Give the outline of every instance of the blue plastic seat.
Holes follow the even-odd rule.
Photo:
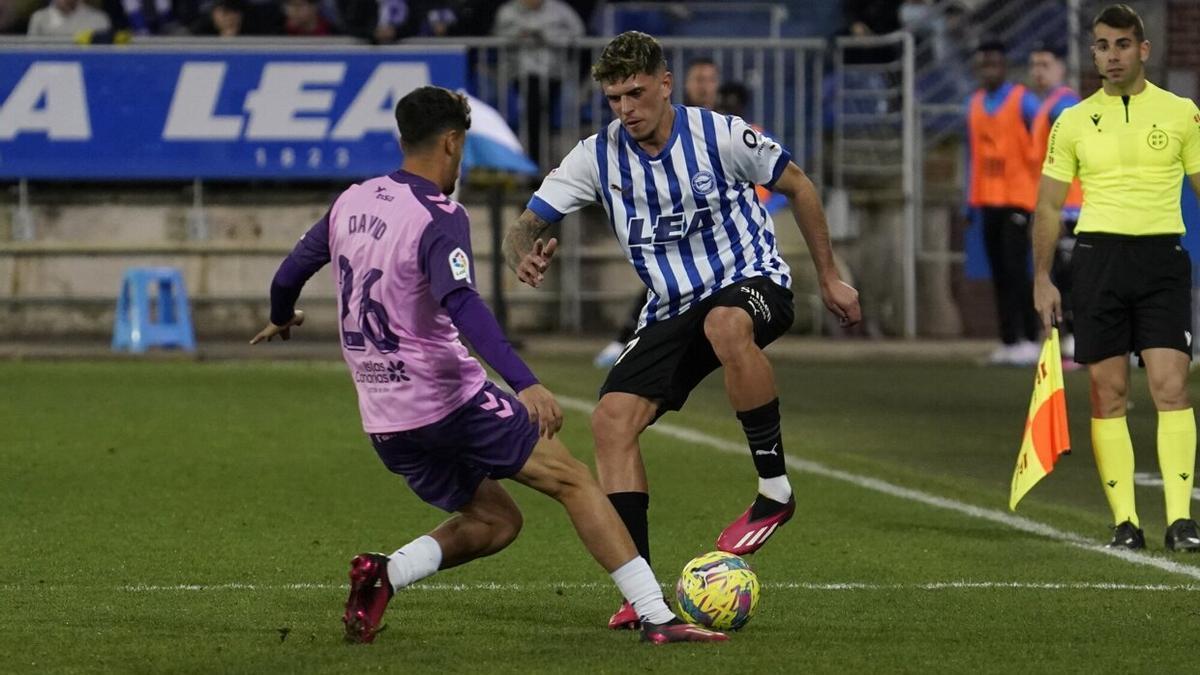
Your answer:
[[[117,304],[112,343],[112,350],[142,353],[152,347],[176,348],[193,352],[196,348],[186,288],[180,270],[172,267],[133,267],[125,271]],[[150,289],[157,287],[157,296],[152,307]]]

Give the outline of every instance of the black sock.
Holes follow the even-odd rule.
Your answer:
[[[648,511],[649,497],[647,493],[641,492],[620,492],[608,494],[608,497],[630,534],[638,552],[649,564],[650,560],[648,529]]]
[[[783,452],[780,424],[779,402],[777,398],[764,405],[751,410],[737,412],[737,417],[741,421],[758,475],[762,478],[772,478],[785,475],[786,471]]]

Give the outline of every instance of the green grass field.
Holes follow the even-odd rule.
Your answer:
[[[1067,374],[1075,453],[1025,499],[1017,522],[1001,522],[1033,377],[1024,371],[928,364],[811,364],[775,361],[783,390],[785,445],[788,456],[818,464],[820,473],[792,471],[800,511],[753,561],[765,588],[757,616],[726,644],[652,647],[602,627],[619,597],[576,540],[558,505],[522,487],[511,485],[527,517],[521,538],[500,555],[442,573],[394,598],[386,630],[371,647],[342,644],[340,617],[347,560],[360,549],[390,551],[438,523],[443,515],[410,495],[402,480],[385,471],[359,430],[352,386],[340,363],[0,363],[0,671],[7,672],[532,672],[1080,672],[1113,671],[1191,672],[1200,602],[1200,559],[1164,553],[1161,488],[1139,487],[1140,513],[1151,546],[1147,554],[1116,557],[1097,550],[1107,538],[1108,514],[1091,459],[1084,374]],[[651,524],[655,570],[670,584],[687,558],[711,549],[716,535],[751,499],[755,476],[747,454],[720,451],[713,445],[742,443],[718,379],[710,379],[663,429],[699,432],[704,438],[683,440],[655,429],[642,442],[653,489]],[[545,383],[561,396],[591,401],[602,376],[583,358],[531,358]],[[1130,417],[1140,472],[1155,472],[1154,414],[1139,373]],[[563,436],[578,456],[591,460],[586,415],[571,410]],[[866,478],[918,492],[885,493]],[[1055,528],[1049,535],[1027,532],[1030,520]]]

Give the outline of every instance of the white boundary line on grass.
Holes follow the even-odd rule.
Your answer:
[[[1111,549],[1079,535],[1058,529],[1045,524],[999,510],[980,507],[956,500],[897,485],[878,479],[832,468],[816,462],[789,456],[785,458],[787,466],[798,471],[833,479],[902,499],[960,513],[971,517],[993,522],[1021,531],[1045,537],[1073,547],[1116,558],[1134,564],[1155,568],[1162,571],[1200,580],[1200,567],[1179,563],[1129,549]],[[652,431],[695,444],[703,445],[727,454],[747,455],[748,451],[744,444],[732,442],[684,427],[660,421],[648,428]],[[558,400],[563,407],[590,415],[594,404],[580,399],[559,396]]]
[[[885,584],[853,582],[763,582],[763,587],[769,590],[775,589],[813,591],[882,591],[905,590],[937,591],[954,590],[1072,590],[1200,592],[1200,584],[1133,584],[1098,582],[1020,582],[998,581],[957,581]],[[566,590],[611,592],[612,584],[607,582],[517,583],[483,582],[459,584],[434,582],[417,584],[406,588],[405,592],[463,592],[508,591],[517,592]],[[206,591],[238,590],[261,591],[302,590],[347,590],[347,584],[318,583],[265,584],[228,583],[224,584],[138,585],[121,587],[125,592]]]
[[[1134,481],[1136,486],[1151,487],[1163,487],[1163,481],[1161,475],[1148,472],[1140,472],[1134,474]],[[1200,500],[1200,488],[1193,488],[1192,493],[1192,500]]]
[[[790,590],[824,592],[855,591],[928,591],[979,590],[1033,590],[1037,591],[1082,590],[1154,592],[1200,592],[1200,584],[1136,584],[1101,582],[1043,582],[975,581],[960,580],[910,583],[810,582],[788,581],[762,583],[767,590]],[[406,588],[403,592],[473,592],[592,591],[609,593],[613,589],[610,582],[568,582],[510,583],[493,582],[451,583],[425,582]],[[282,591],[344,591],[349,587],[343,583],[306,583],[262,584],[239,582],[213,584],[186,584],[164,585],[139,584],[116,587],[120,591],[132,593],[249,591],[277,592]],[[0,591],[55,591],[76,590],[75,586],[41,585],[0,585]]]

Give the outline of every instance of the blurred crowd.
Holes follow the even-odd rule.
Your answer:
[[[104,34],[186,36],[352,36],[374,43],[388,43],[411,37],[496,36],[523,37],[550,42],[591,31],[599,6],[619,3],[623,0],[0,0],[0,33],[78,37],[82,34]],[[904,28],[936,40],[944,40],[946,13],[933,12],[934,0],[841,0],[841,34],[860,35],[881,34]],[[792,19],[804,21],[802,13]]]

